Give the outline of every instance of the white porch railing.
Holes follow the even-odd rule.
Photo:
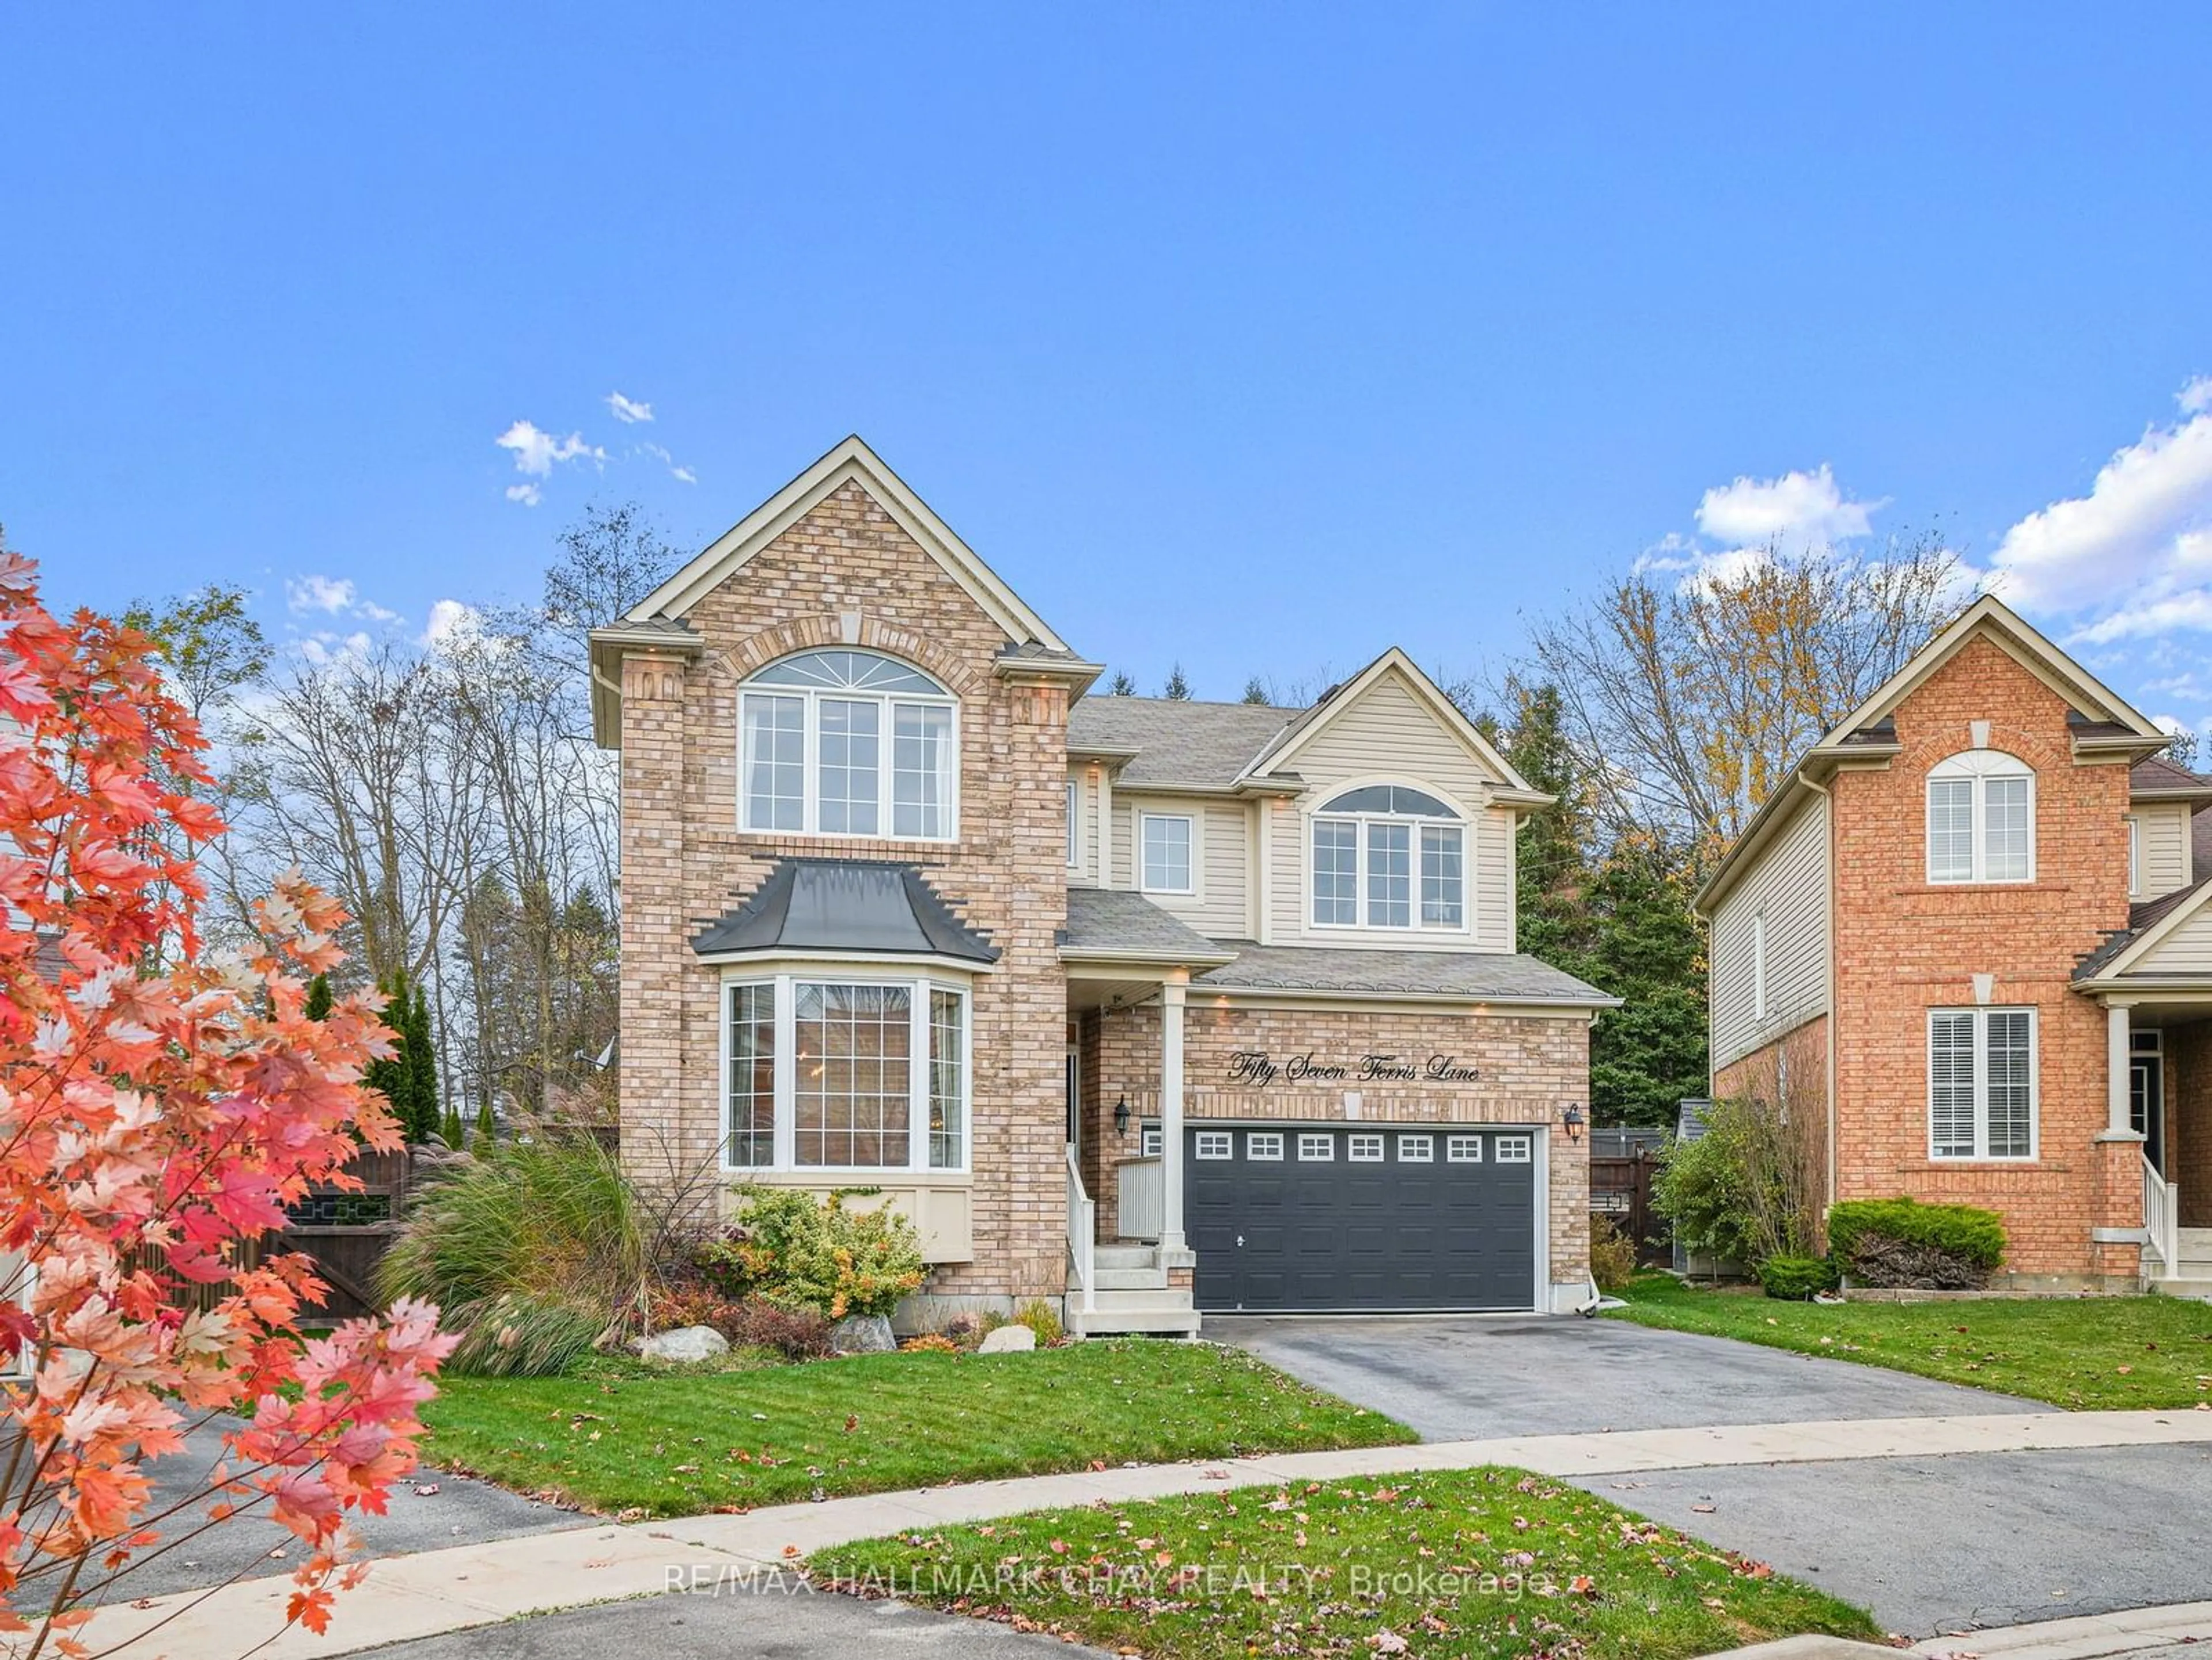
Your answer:
[[[1085,1313],[1095,1312],[1096,1274],[1094,1262],[1096,1228],[1095,1203],[1086,1193],[1073,1147],[1066,1152],[1067,1237],[1073,1271],[1081,1294],[1081,1308]]]
[[[2148,1237],[2148,1249],[2158,1256],[2162,1269],[2170,1275],[2175,1271],[2178,1256],[2178,1210],[2174,1187],[2164,1180],[2146,1155],[2142,1161],[2142,1221]]]
[[[1124,1238],[1158,1241],[1164,1229],[1165,1211],[1164,1172],[1163,1160],[1158,1155],[1121,1159],[1116,1165],[1116,1213],[1118,1233]]]

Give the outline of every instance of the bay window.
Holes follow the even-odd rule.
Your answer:
[[[2039,1079],[2036,1014],[2032,1008],[1931,1009],[1929,1017],[1929,1084],[1930,1156],[1936,1159],[2032,1159],[2036,1156]]]
[[[795,973],[725,984],[725,1163],[727,1167],[806,1171],[964,1170],[966,1165],[970,1069],[968,995],[965,989],[921,976],[840,977]]]
[[[1927,873],[1930,884],[2024,883],[2034,879],[2033,774],[2025,762],[1995,750],[1976,750],[1953,756],[1931,769],[1927,788]]]
[[[783,659],[755,674],[740,692],[739,827],[756,832],[948,841],[957,836],[957,703],[937,682],[904,662],[870,652],[823,649]]]
[[[1465,828],[1451,808],[1431,794],[1404,786],[1380,785],[1356,788],[1336,796],[1321,808],[1311,824],[1312,920],[1316,926],[1462,932],[1466,929]]]

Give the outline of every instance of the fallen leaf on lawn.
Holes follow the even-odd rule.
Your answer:
[[[1369,1647],[1376,1652],[1382,1654],[1401,1655],[1408,1653],[1408,1644],[1403,1637],[1386,1627],[1372,1634],[1369,1639]]]
[[[1577,1595],[1595,1596],[1595,1583],[1591,1577],[1586,1576],[1575,1576],[1570,1582],[1570,1590]]]
[[[859,1424],[857,1414],[848,1414],[843,1426],[843,1430],[848,1433],[857,1430]]]
[[[1048,1542],[1048,1548],[1054,1554],[1066,1554],[1071,1547],[1063,1540],[1055,1537]]]
[[[2118,1374],[2124,1375],[2131,1373],[2134,1369],[2131,1365],[2123,1365],[2114,1368]]]

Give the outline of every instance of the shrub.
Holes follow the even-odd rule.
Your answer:
[[[883,1207],[865,1212],[846,1209],[842,1190],[817,1203],[811,1195],[798,1189],[761,1189],[745,1195],[736,1225],[700,1248],[696,1259],[699,1269],[715,1287],[731,1298],[758,1297],[789,1307],[813,1309],[836,1320],[849,1315],[888,1316],[902,1298],[920,1286],[924,1271],[918,1237],[910,1221]]]
[[[831,1353],[830,1337],[833,1323],[816,1310],[779,1304],[757,1297],[732,1300],[703,1282],[665,1290],[653,1298],[653,1319],[656,1329],[669,1330],[697,1324],[710,1327],[728,1340],[733,1347],[771,1351],[783,1358],[798,1360],[822,1358]]]
[[[1777,1255],[1767,1258],[1758,1265],[1757,1274],[1768,1297],[1783,1300],[1808,1300],[1817,1292],[1833,1290],[1839,1278],[1833,1263],[1825,1258]]]
[[[2003,1259],[2007,1242],[2002,1219],[1993,1212],[1966,1205],[1923,1203],[1905,1195],[1887,1200],[1844,1201],[1830,1207],[1828,1230],[1833,1259],[1854,1280],[1867,1286],[1937,1289],[1979,1289]]]
[[[479,1319],[511,1324],[514,1310],[529,1309],[526,1324],[542,1334],[547,1353],[563,1348],[550,1337],[556,1306],[592,1328],[586,1342],[613,1332],[627,1310],[641,1303],[652,1278],[646,1223],[635,1197],[611,1155],[589,1136],[556,1135],[484,1146],[417,1196],[404,1227],[379,1266],[378,1283],[385,1296],[428,1298],[445,1306],[450,1324],[471,1332]],[[495,1359],[488,1337],[462,1345],[471,1359]]]
[[[1059,1341],[1063,1335],[1063,1326],[1059,1316],[1048,1303],[1042,1299],[1033,1299],[1021,1305],[1013,1316],[1012,1323],[1027,1327],[1035,1335],[1038,1347],[1042,1347]]]
[[[1601,1292],[1616,1292],[1626,1286],[1637,1268],[1635,1245],[1613,1217],[1598,1213],[1592,1216],[1589,1257],[1592,1275]]]
[[[904,1351],[958,1353],[962,1352],[960,1347],[948,1336],[936,1334],[927,1334],[908,1339],[901,1346]]]
[[[1818,1197],[1822,1189],[1824,1118],[1814,1103],[1789,1101],[1777,1090],[1777,1098],[1748,1096],[1715,1102],[1708,1110],[1706,1133],[1697,1140],[1674,1143],[1666,1152],[1654,1191],[1655,1206],[1674,1224],[1676,1238],[1687,1248],[1752,1264],[1772,1256],[1810,1256],[1820,1250]]]

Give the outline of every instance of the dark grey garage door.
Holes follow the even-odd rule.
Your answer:
[[[1185,1224],[1196,1259],[1195,1301],[1199,1309],[1222,1311],[1521,1310],[1535,1303],[1535,1139],[1533,1132],[1477,1128],[1286,1125],[1196,1128],[1187,1131]]]

